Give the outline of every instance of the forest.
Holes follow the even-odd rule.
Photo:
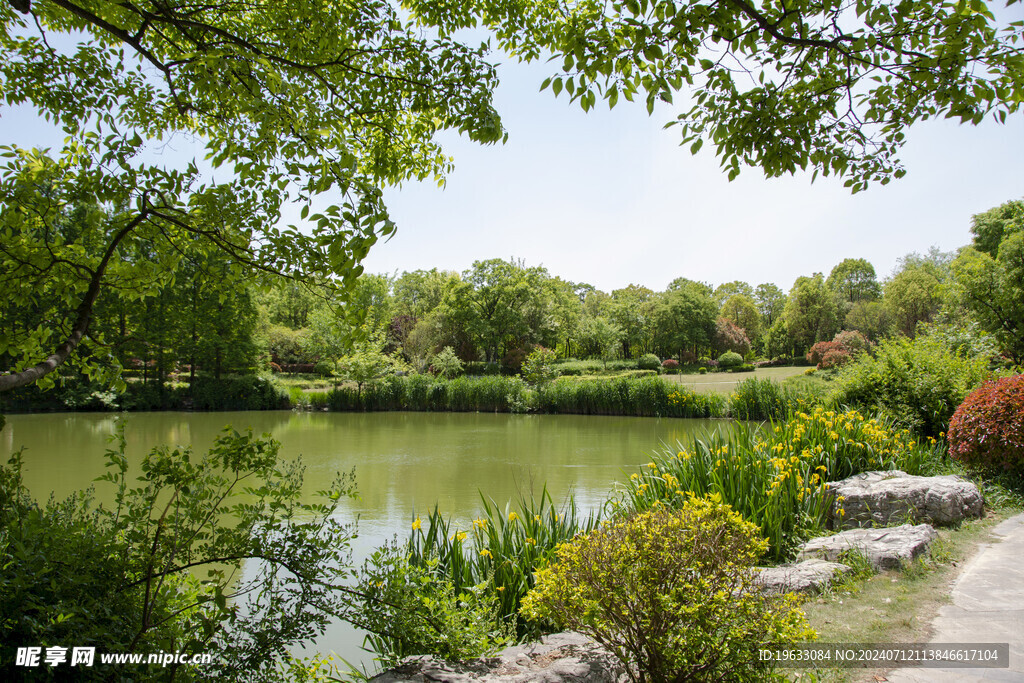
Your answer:
[[[79,351],[98,368],[90,379],[69,364],[58,372],[59,391],[47,392],[31,387],[2,395],[7,409],[75,409],[180,407],[181,396],[191,397],[193,408],[219,408],[215,383],[245,377],[278,378],[294,385],[316,379],[363,384],[393,373],[518,374],[531,351],[547,349],[565,374],[579,374],[579,361],[592,360],[584,372],[637,367],[636,362],[653,353],[662,372],[715,371],[722,353],[738,353],[748,364],[844,364],[858,346],[897,336],[913,338],[922,325],[936,325],[986,339],[993,351],[1016,363],[1024,357],[1024,201],[1013,200],[972,217],[972,242],[956,252],[930,251],[905,255],[891,274],[881,277],[866,259],[847,257],[828,271],[799,277],[786,291],[774,283],[728,282],[716,285],[678,277],[660,292],[635,284],[608,293],[515,260],[483,259],[461,273],[431,269],[385,275],[361,274],[349,293],[331,283],[268,275],[258,279],[243,277],[227,255],[212,249],[191,253],[173,279],[142,300],[100,294],[90,332]],[[9,351],[55,313],[43,306],[18,306],[8,300],[1,315],[10,349],[0,357],[8,367],[18,360]],[[58,223],[63,241],[89,231],[88,221],[101,220],[99,207],[76,206]],[[443,361],[457,358],[455,373]]]

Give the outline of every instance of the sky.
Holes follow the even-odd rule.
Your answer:
[[[613,111],[600,104],[588,113],[538,87],[554,65],[501,65],[496,105],[510,136],[506,145],[481,146],[451,134],[441,137],[456,166],[443,190],[430,183],[408,185],[385,193],[398,229],[394,237],[375,246],[364,263],[367,272],[388,273],[435,267],[462,272],[477,260],[515,257],[572,282],[585,282],[607,292],[634,283],[659,291],[681,276],[715,285],[730,281],[773,282],[787,291],[798,276],[829,271],[844,258],[867,258],[881,279],[891,274],[901,256],[935,247],[950,252],[970,242],[970,216],[1012,199],[1024,198],[1024,114],[1019,113],[1003,125],[988,121],[975,128],[944,119],[912,126],[901,156],[908,174],[903,179],[853,195],[835,178],[818,178],[812,185],[810,172],[768,180],[758,168],[746,169],[730,183],[708,144],[696,157],[680,144],[679,130],[662,126],[676,115],[665,105],[649,117],[642,103],[621,102]]]

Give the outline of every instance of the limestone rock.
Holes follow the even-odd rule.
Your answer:
[[[833,536],[815,538],[804,544],[798,554],[797,561],[817,557],[833,561],[838,560],[841,553],[847,550],[855,550],[864,555],[876,569],[897,569],[905,562],[909,562],[923,552],[938,535],[930,525],[925,524],[915,525],[905,524],[897,527],[862,529],[849,529]]]
[[[837,574],[844,574],[852,571],[846,565],[814,558],[794,564],[760,569],[753,583],[766,592],[779,593],[818,593],[830,584]]]
[[[930,477],[914,476],[896,470],[866,472],[827,485],[833,499],[830,515],[835,529],[886,525],[903,522],[921,522],[937,525],[955,524],[966,518],[979,517],[983,514],[983,497],[979,489],[972,483],[954,475]],[[839,514],[839,510],[844,510],[845,514]]]
[[[618,683],[627,679],[619,661],[598,643],[579,633],[567,632],[545,636],[541,642],[509,647],[494,656],[463,662],[449,662],[430,656],[408,657],[397,667],[370,679],[371,683],[429,682],[434,683],[465,683],[470,682],[493,683],[585,683]]]

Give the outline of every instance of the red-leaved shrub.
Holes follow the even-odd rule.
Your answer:
[[[827,353],[831,351],[844,349],[840,343],[833,341],[822,341],[814,344],[806,355],[807,362],[812,365],[816,366],[820,364]]]
[[[949,451],[951,456],[967,464],[998,467],[1024,473],[1024,375],[1016,375],[986,382],[969,394],[953,414],[948,431]]]
[[[666,359],[661,363],[662,367],[666,370],[677,370],[680,365],[678,361],[674,359]]]
[[[818,364],[818,368],[825,369],[841,367],[851,360],[851,354],[844,348],[840,347],[831,349],[825,352]]]

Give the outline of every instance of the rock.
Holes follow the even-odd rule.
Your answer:
[[[896,569],[920,555],[937,536],[936,532],[930,525],[924,524],[915,525],[905,524],[899,527],[863,529],[851,529],[832,536],[815,538],[804,544],[797,556],[798,561],[818,557],[833,561],[838,560],[841,553],[847,550],[855,550],[864,555],[876,569]]]
[[[449,662],[430,656],[408,657],[397,667],[371,678],[371,683],[426,682],[448,683],[481,682],[525,683],[529,682],[548,683],[617,683],[627,680],[624,669],[617,659],[595,641],[579,633],[567,632],[545,636],[540,642],[506,648],[494,656],[462,662]]]
[[[850,572],[850,568],[845,565],[820,559],[808,559],[796,564],[760,569],[753,583],[766,592],[779,593],[817,593],[830,584],[837,574],[844,574]]]
[[[886,526],[890,524],[911,522],[938,525],[951,525],[970,517],[980,517],[983,513],[983,495],[973,483],[953,475],[930,477],[914,476],[895,470],[883,472],[875,471],[862,473],[827,485],[833,499],[830,514],[834,528],[840,529],[871,526]]]

